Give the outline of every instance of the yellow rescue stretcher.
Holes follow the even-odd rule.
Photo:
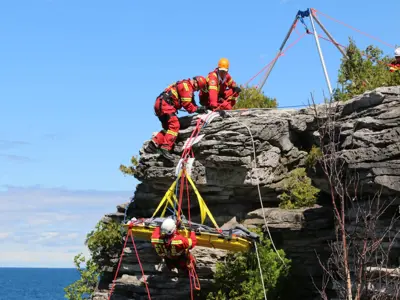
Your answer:
[[[191,223],[190,229],[195,232],[197,241],[197,246],[219,249],[235,252],[248,252],[252,247],[253,243],[259,241],[259,236],[252,232],[248,231],[244,226],[238,225],[229,230],[217,230],[210,227],[195,223]],[[156,227],[161,225],[162,221],[166,218],[151,218],[147,219],[137,220],[133,219],[123,226],[130,228],[134,237],[143,240],[150,241],[152,233]],[[183,228],[178,230],[181,235],[189,237],[189,232],[188,223],[183,223]]]
[[[179,172],[178,177],[170,187],[162,199],[154,212],[152,217],[147,219],[143,218],[139,220],[134,217],[123,226],[130,228],[134,237],[150,241],[152,233],[157,226],[161,226],[161,224],[165,218],[166,211],[169,205],[175,213],[177,213],[175,204],[178,205],[178,200],[175,194],[175,188],[179,179],[182,175],[186,177],[196,195],[199,204],[200,212],[201,224],[189,222],[180,218],[181,225],[178,229],[179,233],[189,238],[189,228],[196,233],[197,243],[198,246],[221,249],[235,252],[248,251],[250,250],[254,242],[259,242],[259,236],[248,230],[242,225],[238,225],[228,230],[221,230],[217,224],[206,204],[185,168]],[[203,225],[207,215],[215,227],[214,228]],[[161,213],[161,217],[155,217],[159,211],[164,205],[164,207]]]

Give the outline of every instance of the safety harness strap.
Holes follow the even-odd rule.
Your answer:
[[[159,114],[161,113],[162,101],[166,101],[169,105],[174,106],[173,100],[172,97],[173,95],[172,88],[175,88],[176,90],[176,95],[179,101],[179,106],[183,105],[182,104],[182,99],[180,93],[179,95],[178,86],[181,83],[185,83],[189,80],[184,80],[178,81],[173,84],[170,85],[168,91],[165,90],[157,97],[161,99],[161,101],[159,103],[159,108],[158,110]],[[197,106],[197,102],[196,104],[194,93],[192,93],[192,98],[191,102],[196,106]]]

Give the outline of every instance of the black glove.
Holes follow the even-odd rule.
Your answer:
[[[218,110],[219,115],[223,118],[226,118],[227,117],[226,112],[225,110]]]
[[[239,87],[234,87],[233,90],[235,93],[240,93],[241,92],[241,88]]]
[[[203,106],[199,106],[196,111],[197,113],[202,114],[207,112],[207,108]]]

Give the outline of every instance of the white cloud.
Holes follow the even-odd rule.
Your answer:
[[[0,261],[0,267],[41,267],[73,267],[73,257],[79,253],[83,253],[88,259],[89,253],[86,247],[71,247],[67,246],[53,247],[44,247],[40,246],[36,247],[31,247],[29,251],[25,248],[20,248],[18,244],[5,244],[7,249],[1,250]]]
[[[0,253],[0,266],[13,266],[66,267],[73,267],[73,257],[80,252],[88,253],[84,243],[86,234],[90,232],[96,224],[105,214],[115,212],[116,205],[128,202],[134,191],[109,192],[95,191],[81,191],[58,188],[50,188],[36,187],[24,188],[7,186],[4,190],[0,190],[0,212],[1,216],[0,221],[0,238],[1,242]]]
[[[71,233],[64,235],[60,238],[62,239],[69,240],[76,239],[78,237],[78,233]]]
[[[9,237],[10,233],[8,232],[0,232],[0,239],[4,239],[8,237]]]

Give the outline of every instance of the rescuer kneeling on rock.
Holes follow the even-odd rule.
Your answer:
[[[207,109],[201,106],[197,106],[194,99],[194,91],[205,90],[207,87],[206,79],[201,76],[197,76],[192,79],[187,79],[179,81],[167,87],[157,98],[154,105],[154,111],[161,123],[163,128],[155,137],[153,137],[145,151],[152,153],[158,149],[165,158],[172,161],[174,157],[169,153],[173,147],[179,132],[180,126],[179,120],[176,114],[179,109],[183,108],[190,113],[206,113]]]
[[[187,238],[179,233],[174,219],[168,218],[163,221],[160,227],[158,227],[152,232],[151,242],[158,255],[164,259],[169,270],[176,268],[187,272],[191,268],[195,268],[195,258],[189,251],[194,248],[197,242],[195,232],[190,231],[190,237]]]
[[[208,74],[207,79],[206,77],[208,87],[206,91],[200,91],[199,96],[200,104],[212,110],[231,110],[240,94],[241,90],[228,72],[229,70],[229,61],[225,58],[221,58],[218,63],[218,67]]]

